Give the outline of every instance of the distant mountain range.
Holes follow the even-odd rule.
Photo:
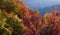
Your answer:
[[[46,7],[38,9],[39,10],[41,15],[44,15],[47,11],[49,14],[49,12],[54,10],[54,8],[55,6],[57,10],[60,10],[60,5],[58,5],[54,6]]]

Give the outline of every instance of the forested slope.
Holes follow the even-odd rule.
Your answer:
[[[0,0],[0,35],[60,35],[60,12],[57,10],[55,10],[49,13],[45,13],[42,17],[38,10],[33,11],[26,6],[22,1],[18,0]]]

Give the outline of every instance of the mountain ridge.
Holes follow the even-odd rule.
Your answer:
[[[54,7],[56,7],[56,10],[60,10],[60,5],[55,5],[57,6],[51,6],[38,9],[39,10],[41,15],[44,15],[47,11],[49,14],[49,12],[54,10]]]

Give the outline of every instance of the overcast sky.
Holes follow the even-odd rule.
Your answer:
[[[23,0],[24,3],[29,7],[33,9],[36,8],[37,9],[43,7],[51,6],[55,5],[60,4],[60,0]]]

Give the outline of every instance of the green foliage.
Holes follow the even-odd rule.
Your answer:
[[[7,19],[6,23],[13,27],[14,29],[18,28],[22,29],[22,27],[23,29],[22,22],[17,22],[19,21],[12,18],[7,18]]]
[[[7,16],[5,12],[3,12],[0,10],[0,35],[12,35],[13,34],[13,32],[16,32],[15,30],[17,30],[17,32],[19,32],[19,34],[23,34],[26,33],[25,29],[24,29],[24,26],[22,23],[19,19],[14,17],[15,15],[13,15],[13,17],[7,17],[10,16],[10,15],[7,14]],[[10,30],[11,27],[13,29],[13,31],[12,30]],[[13,18],[14,17],[14,18]]]
[[[27,33],[22,22],[23,21],[21,21],[17,18],[13,18],[16,16],[14,15],[18,13],[17,4],[18,3],[11,1],[13,0],[0,0],[0,35],[14,35],[12,34],[25,35]],[[9,13],[10,15],[10,13],[14,13],[13,17],[10,17]],[[9,16],[9,17],[8,18],[8,16]],[[16,32],[18,33],[15,33]]]
[[[6,23],[7,18],[5,16],[4,11],[3,13],[0,9],[0,35],[6,34],[7,35],[11,35],[11,32],[6,28],[4,26]]]
[[[0,35],[11,35],[11,31],[6,28],[2,27],[0,29]]]

